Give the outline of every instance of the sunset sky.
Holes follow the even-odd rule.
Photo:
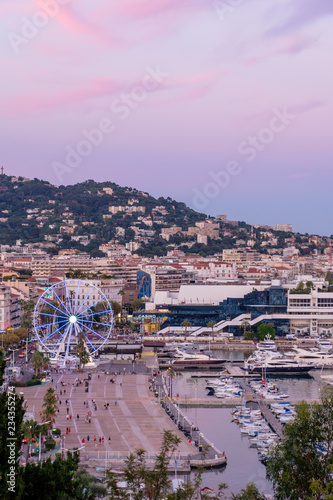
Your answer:
[[[71,184],[91,178],[100,181],[108,180],[145,190],[156,196],[170,196],[210,215],[228,214],[229,218],[262,224],[291,223],[296,231],[333,235],[332,209],[333,145],[332,106],[333,0],[97,0],[2,0],[0,4],[1,32],[1,163],[7,174],[42,178],[56,184]]]

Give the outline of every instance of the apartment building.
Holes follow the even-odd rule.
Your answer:
[[[12,295],[10,287],[4,284],[0,284],[0,330],[4,331],[9,328],[17,329],[20,325],[20,312],[19,295],[13,294]]]

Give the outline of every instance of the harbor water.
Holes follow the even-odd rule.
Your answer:
[[[254,482],[262,493],[272,494],[272,485],[266,478],[266,468],[258,459],[257,449],[249,447],[249,441],[247,437],[241,434],[238,425],[231,421],[231,408],[188,408],[181,408],[185,414],[216,447],[226,453],[228,462],[224,469],[205,471],[203,478],[203,484],[216,489],[221,482],[228,484],[229,492],[237,493],[250,482]],[[333,370],[312,370],[310,374],[299,376],[275,376],[274,381],[282,392],[289,394],[290,399],[302,399],[312,402],[320,397],[320,393],[326,385],[321,378],[322,374],[332,374]],[[207,372],[207,378],[196,378],[192,376],[197,372],[178,372],[173,379],[173,395],[179,394],[180,398],[210,398],[215,396],[207,396],[206,380],[213,377]],[[214,355],[223,358],[241,361],[244,357],[244,353],[237,351],[215,351]]]

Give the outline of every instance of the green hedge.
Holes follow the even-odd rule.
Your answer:
[[[26,386],[28,387],[37,385],[41,385],[41,380],[37,379],[33,380],[30,380],[26,382]]]
[[[57,443],[53,440],[48,440],[50,441],[45,442],[45,447],[48,449],[46,450],[51,450],[55,448],[56,444]]]

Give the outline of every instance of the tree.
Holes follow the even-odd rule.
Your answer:
[[[241,327],[243,328],[243,335],[245,339],[247,328],[251,326],[249,322],[247,320],[243,319],[241,323]]]
[[[21,429],[25,410],[23,397],[17,395],[10,396],[15,393],[15,388],[9,387],[8,390],[0,393],[0,498],[5,499],[10,498],[9,487],[10,475],[11,470],[18,471],[18,463],[20,455],[20,451],[22,444],[22,433]],[[2,386],[4,379],[3,377],[6,365],[3,354],[0,350],[0,386]],[[10,497],[14,499],[14,494]]]
[[[132,306],[132,310],[135,311],[139,309],[140,308],[140,304],[144,302],[142,299],[134,299],[131,305]]]
[[[313,287],[314,285],[312,281],[307,281],[306,284],[306,289],[310,291]]]
[[[331,480],[330,476],[333,465],[333,389],[329,388],[322,392],[320,403],[309,404],[305,402],[300,403],[296,408],[296,415],[295,420],[285,426],[282,441],[269,453],[267,464],[267,477],[273,481],[277,500],[287,500],[312,499],[333,498],[329,496],[323,497],[320,491],[325,491]]]
[[[35,375],[38,376],[40,375],[41,371],[47,369],[49,362],[48,358],[40,351],[36,350],[33,354],[32,359],[31,357],[31,362],[35,370]]]
[[[47,433],[47,426],[38,424],[35,420],[31,419],[26,421],[25,420],[22,426],[22,430],[24,438],[27,440],[28,446],[30,445],[35,438],[39,437],[39,434],[44,435]],[[29,457],[29,452],[28,455]]]
[[[211,335],[214,339],[214,327],[216,323],[216,321],[212,320],[208,322],[207,325],[208,328],[211,328]]]
[[[28,300],[20,299],[19,303],[21,307],[21,326],[28,329],[31,328],[32,324],[32,314],[35,306],[35,302],[32,300]]]
[[[41,419],[42,417],[43,422],[47,422],[49,433],[52,425],[55,421],[55,417],[57,414],[58,409],[57,400],[54,389],[50,387],[46,392],[43,399],[43,403],[42,407],[43,409],[40,413]]]
[[[254,483],[249,483],[244,490],[243,488],[240,493],[236,495],[232,494],[232,500],[265,500],[266,497],[260,494],[259,490],[257,488]]]
[[[79,360],[79,370],[81,370],[84,365],[88,363],[90,359],[90,355],[83,340],[83,336],[81,331],[78,337],[78,343],[75,349],[75,352]]]
[[[79,469],[76,473],[74,478],[74,482],[75,500],[92,500],[96,498],[106,498],[107,494],[107,488],[98,482],[98,479],[94,476],[90,474],[84,469]]]
[[[55,500],[79,498],[96,498],[95,496],[87,497],[76,497],[76,488],[75,475],[78,468],[79,460],[79,456],[77,452],[72,453],[68,452],[67,458],[65,460],[58,454],[53,462],[50,457],[46,461],[35,463],[29,463],[24,467],[20,467],[18,471],[18,475],[20,479],[18,491],[18,498],[25,500],[33,499],[36,500]]]
[[[151,470],[147,467],[145,450],[139,449],[129,455],[125,462],[124,477],[127,483],[128,489],[132,492],[131,496],[133,500],[157,500],[162,498],[162,492],[170,490],[171,483],[168,473],[168,467],[170,458],[176,450],[181,440],[169,430],[164,430],[163,438],[160,451]],[[110,499],[118,498],[123,499],[128,498],[128,494],[119,490],[117,483],[117,478],[111,470],[107,470],[108,484],[111,494]]]
[[[117,302],[115,301],[111,301],[111,305],[114,315],[114,316],[118,316],[121,313],[122,309],[121,305]]]
[[[332,273],[329,271],[327,271],[325,278],[325,282],[326,280],[329,284],[329,286],[333,284],[333,282]]]
[[[268,336],[272,339],[276,338],[275,337],[275,330],[272,324],[267,324],[263,323],[259,325],[257,329],[257,337],[259,340],[263,340]]]
[[[187,337],[187,331],[188,327],[191,327],[192,325],[192,323],[187,319],[185,319],[181,324],[182,327],[185,327],[185,340]]]

